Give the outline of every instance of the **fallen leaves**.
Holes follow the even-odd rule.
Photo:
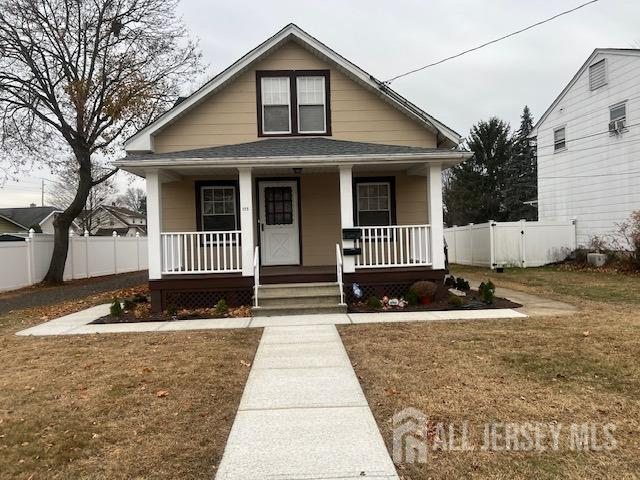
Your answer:
[[[170,393],[166,390],[160,390],[156,392],[156,397],[160,398],[164,398],[168,396],[169,394]]]
[[[251,362],[248,362],[244,360],[240,360],[240,362],[243,366],[247,367],[251,367]]]

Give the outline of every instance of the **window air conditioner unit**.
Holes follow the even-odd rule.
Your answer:
[[[621,132],[625,129],[626,123],[625,119],[615,120],[616,127],[616,131],[620,133]]]
[[[616,121],[610,121],[609,124],[609,132],[612,133],[617,133],[616,130]]]

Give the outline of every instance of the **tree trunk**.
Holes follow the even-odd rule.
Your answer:
[[[73,151],[79,166],[79,179],[78,188],[74,199],[65,211],[56,218],[53,223],[54,227],[54,247],[50,265],[43,282],[49,284],[59,284],[63,283],[64,270],[68,253],[69,239],[69,229],[74,221],[84,208],[90,191],[92,187],[91,161],[90,154],[87,150],[78,149]]]

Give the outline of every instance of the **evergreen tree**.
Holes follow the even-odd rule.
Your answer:
[[[525,203],[537,199],[537,172],[536,147],[531,145],[529,137],[533,127],[533,118],[529,108],[525,105],[521,118],[520,128],[514,134],[512,141],[512,154],[506,166],[505,205],[507,212],[507,220],[514,221],[522,219],[531,220],[537,220],[537,208]]]
[[[503,221],[508,217],[505,200],[507,174],[506,167],[511,156],[512,144],[509,124],[493,116],[487,121],[481,121],[474,125],[466,142],[466,147],[474,153],[473,157],[467,161],[452,167],[445,178],[443,197],[445,205],[445,222],[449,225],[464,225],[471,222],[480,223],[490,220]]]

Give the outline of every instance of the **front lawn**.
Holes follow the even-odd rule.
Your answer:
[[[637,452],[640,447],[640,323],[640,278],[618,274],[566,271],[556,268],[512,270],[499,274],[480,269],[453,267],[453,274],[478,279],[490,277],[497,285],[550,296],[579,305],[582,312],[569,316],[487,321],[341,326],[340,332],[388,447],[392,450],[392,416],[408,407],[417,408],[427,416],[431,426],[452,425],[457,436],[445,435],[444,440],[454,439],[454,446],[460,446],[462,425],[467,421],[470,445],[482,446],[485,425],[497,424],[498,449],[466,451],[430,450],[427,464],[399,464],[399,473],[407,480],[434,478],[632,478],[640,469]],[[505,451],[504,423],[561,425],[564,430],[557,450],[550,448],[544,451]],[[615,424],[616,447],[609,451],[578,451],[571,448],[571,423],[596,427],[595,440],[600,445],[603,441],[603,427],[609,423]],[[433,442],[436,429],[428,437]]]
[[[114,291],[97,296],[56,305],[54,314],[42,307],[0,315],[0,477],[30,479],[100,478],[109,479],[154,478],[212,478],[219,463],[260,336],[260,329],[50,337],[16,337],[14,332],[52,316],[109,301]]]

